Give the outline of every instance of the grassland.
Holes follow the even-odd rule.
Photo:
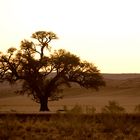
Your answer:
[[[62,114],[59,113],[55,114],[4,114],[0,116],[0,139],[3,140],[41,140],[39,139],[46,140],[100,140],[139,140],[140,138],[140,116],[137,114],[80,114],[70,113]]]

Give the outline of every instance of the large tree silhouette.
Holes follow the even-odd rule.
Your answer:
[[[32,38],[36,40],[32,41],[25,40],[21,41],[20,49],[12,48],[8,49],[6,54],[0,53],[0,78],[1,82],[6,81],[10,83],[15,84],[18,80],[22,84],[22,88],[17,93],[31,95],[36,102],[40,103],[40,111],[49,111],[48,104],[48,98],[54,99],[58,99],[60,97],[58,93],[62,91],[62,85],[67,85],[65,86],[71,87],[71,83],[78,83],[81,87],[88,88],[93,88],[97,90],[101,86],[106,85],[98,69],[92,64],[85,61],[81,61],[80,58],[73,54],[62,49],[51,52],[51,48],[49,44],[53,39],[57,39],[57,36],[53,32],[39,31],[32,34]]]

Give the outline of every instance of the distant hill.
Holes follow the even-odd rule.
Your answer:
[[[125,94],[134,95],[132,94],[139,95],[140,95],[140,74],[103,74],[103,76],[106,82],[106,87],[101,88],[101,89],[98,93],[93,90],[87,90],[83,88],[81,88],[75,84],[74,84],[72,88],[65,88],[64,92],[64,96],[68,97],[75,96],[81,96],[87,94],[104,94],[108,95],[112,94],[116,95]],[[20,85],[19,84],[11,86],[7,83],[0,83],[0,98],[15,96],[16,96],[16,93],[13,91],[16,91],[17,87],[18,89]]]
[[[15,96],[18,95],[14,92],[20,87],[19,84],[13,85],[8,84],[10,83],[5,82],[4,83],[0,83],[0,98],[9,97]]]
[[[140,88],[140,74],[103,74],[103,76],[105,79],[107,86],[107,87],[111,87],[126,88]]]
[[[105,73],[107,74],[103,74],[103,77],[106,79],[110,79],[121,80],[132,79],[136,78],[140,78],[140,74],[135,73],[137,74],[128,74],[130,73],[123,74],[125,73],[119,74],[113,74]]]

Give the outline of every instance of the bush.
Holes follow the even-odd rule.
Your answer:
[[[88,114],[95,114],[96,108],[94,106],[88,107],[90,106],[86,106],[85,113]]]
[[[68,111],[68,113],[77,114],[82,114],[83,112],[82,106],[81,106],[77,104],[78,105],[75,105],[72,109]]]
[[[125,113],[125,109],[121,106],[115,101],[109,101],[109,105],[106,105],[106,106],[102,108],[102,113]]]
[[[134,111],[136,113],[140,113],[140,104],[139,104],[135,106]]]

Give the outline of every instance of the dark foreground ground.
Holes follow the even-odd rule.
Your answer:
[[[0,114],[0,140],[140,140],[140,114],[125,114],[127,113],[119,114],[105,114],[101,113],[95,114],[87,114],[75,113],[70,112],[68,113],[29,113],[15,113],[5,114],[7,113]]]

